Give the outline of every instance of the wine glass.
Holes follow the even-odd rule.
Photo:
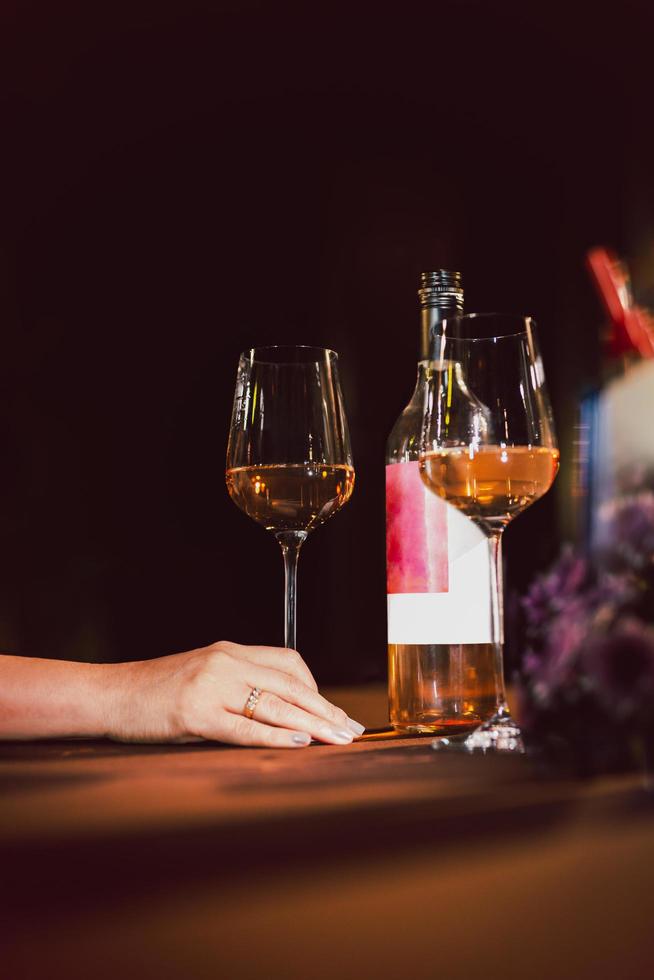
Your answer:
[[[297,563],[301,546],[311,531],[326,521],[348,501],[353,491],[355,478],[348,430],[338,373],[338,355],[331,350],[302,346],[253,348],[240,356],[227,453],[226,476],[227,487],[232,501],[249,516],[274,534],[282,549],[285,571],[285,647],[296,649],[296,599]]]
[[[444,320],[436,341],[436,356],[428,384],[420,452],[420,471],[424,484],[474,521],[487,536],[490,555],[491,607],[489,621],[489,639],[493,646],[496,708],[494,715],[464,741],[469,750],[524,750],[520,730],[511,717],[507,706],[503,675],[503,609],[501,545],[503,532],[509,522],[549,490],[558,471],[559,456],[534,321],[528,317],[493,314],[473,314]]]

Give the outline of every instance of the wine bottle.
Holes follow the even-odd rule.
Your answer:
[[[423,485],[419,468],[419,450],[427,384],[443,319],[463,313],[462,278],[460,272],[440,271],[421,273],[418,295],[420,304],[420,354],[415,391],[388,437],[386,456],[386,535],[390,722],[396,730],[409,733],[465,734],[493,715],[496,707],[496,685],[490,614],[490,573],[487,543],[483,532],[466,515]]]

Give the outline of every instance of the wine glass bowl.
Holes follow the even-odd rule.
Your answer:
[[[509,445],[505,444],[476,447],[445,448],[424,454],[421,464],[421,472],[424,482],[438,494],[483,526],[505,525],[549,490],[558,471],[559,451],[550,447]]]
[[[335,514],[349,499],[354,487],[354,470],[351,465],[303,464],[277,464],[236,467],[227,470],[226,476],[228,491],[233,501],[250,517],[274,533],[293,532],[307,534]]]
[[[428,383],[420,451],[420,474],[426,486],[464,514],[485,532],[489,545],[491,597],[491,635],[495,651],[496,697],[496,714],[466,741],[467,748],[522,748],[520,733],[507,708],[503,677],[503,621],[501,537],[507,523],[549,491],[558,471],[559,456],[534,321],[530,318],[485,314],[475,314],[443,320]]]
[[[420,463],[423,482],[488,530],[505,524],[549,490],[558,470],[559,455],[533,318],[491,314],[472,314],[444,320],[437,347],[438,359],[432,366],[421,444]]]
[[[285,612],[285,646],[296,648],[296,580],[299,549],[309,533],[332,517],[350,498],[356,481],[338,372],[338,357],[335,352],[321,348],[277,346],[253,349],[240,355],[227,453],[226,478],[228,492],[234,503],[250,517],[275,535],[284,555],[286,587]]]

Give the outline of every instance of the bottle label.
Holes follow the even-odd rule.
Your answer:
[[[420,477],[418,461],[391,464],[386,466],[388,642],[396,644],[466,644],[491,642],[490,570],[488,545],[485,535],[469,518],[425,487]]]
[[[418,461],[386,465],[387,553],[387,590],[389,594],[422,593],[447,593],[449,581],[447,521],[447,507],[444,501],[424,486],[420,477]]]

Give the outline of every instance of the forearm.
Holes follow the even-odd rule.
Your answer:
[[[69,737],[102,737],[108,734],[109,704],[117,665],[80,663],[0,655],[0,739],[19,739]]]
[[[314,739],[336,745],[348,744],[365,729],[321,696],[307,666],[296,651],[260,646],[249,647],[222,641],[203,648],[144,661],[110,664],[91,664],[0,655],[0,739],[67,738],[104,737],[131,742],[186,742],[207,739],[236,744],[291,748],[305,747]],[[244,710],[255,691],[257,716]]]

